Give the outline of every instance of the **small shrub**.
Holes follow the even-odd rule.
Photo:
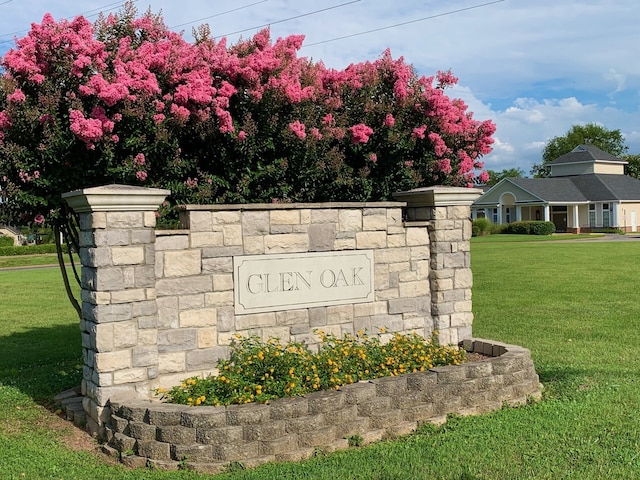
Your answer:
[[[491,222],[486,218],[480,218],[472,221],[472,236],[482,236],[486,235],[490,233]],[[473,235],[474,229],[477,229],[477,235]]]
[[[550,235],[556,232],[556,228],[554,222],[536,221],[530,221],[530,234],[535,235]]]
[[[15,246],[6,246],[0,247],[0,256],[13,256],[22,255],[43,254],[47,254],[56,253],[56,244],[41,244],[39,245]],[[66,246],[63,246],[63,250],[66,254],[67,250]]]
[[[4,235],[0,235],[0,247],[6,247],[13,246],[14,244],[14,239],[11,237]]]
[[[211,405],[215,406],[256,402],[265,403],[271,399],[289,396],[300,396],[313,391],[336,389],[343,385],[364,380],[426,370],[435,366],[458,364],[464,360],[465,352],[454,347],[438,345],[435,334],[429,341],[416,334],[394,334],[388,343],[382,344],[377,337],[371,338],[360,331],[356,336],[346,334],[341,338],[318,331],[321,343],[317,354],[312,353],[306,345],[296,342],[290,342],[284,345],[274,338],[262,343],[258,337],[238,337],[232,341],[230,359],[217,361],[219,374],[205,378],[191,377],[167,391],[158,388],[156,392],[169,402],[190,405]]]
[[[530,223],[526,221],[520,221],[516,222],[513,222],[507,225],[503,233],[510,234],[517,234],[528,235],[530,232]]]
[[[496,234],[507,233],[505,232],[504,231],[507,225],[499,224],[493,224],[493,222],[490,226],[489,231],[490,234]]]
[[[503,233],[507,234],[536,235],[550,235],[555,232],[555,226],[552,222],[538,221],[516,221],[518,222],[513,222],[505,226]]]

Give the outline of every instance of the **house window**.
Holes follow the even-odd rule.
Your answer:
[[[492,211],[492,223],[497,224],[498,224],[498,210],[497,208],[493,208]]]
[[[595,228],[596,226],[596,211],[595,204],[589,204],[589,227],[591,228]]]
[[[610,227],[610,204],[608,203],[603,203],[602,207],[603,221],[603,227]]]
[[[506,223],[511,223],[511,210],[508,206],[506,209]]]

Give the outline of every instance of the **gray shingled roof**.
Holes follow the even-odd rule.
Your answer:
[[[569,163],[592,162],[600,160],[601,161],[625,163],[625,161],[606,152],[593,145],[587,144],[583,145],[579,145],[570,152],[561,156],[554,160],[548,163],[548,165],[555,165]]]
[[[537,196],[545,202],[556,202],[571,203],[594,201],[627,201],[640,200],[640,180],[626,175],[606,174],[588,174],[563,177],[535,178],[508,178],[507,180]]]
[[[640,180],[626,175],[606,174],[591,174],[572,177],[571,178],[576,187],[591,201],[599,201],[618,200],[627,201],[640,200]]]
[[[507,178],[498,183],[510,182],[538,197],[540,201],[554,203],[572,203],[622,201],[640,201],[640,180],[627,175],[613,174],[584,174],[541,178]],[[588,145],[580,145],[549,164],[557,164],[587,162],[593,163],[599,161],[627,163],[628,162],[607,153],[595,146],[587,144]],[[482,205],[482,196],[474,203]]]
[[[520,187],[530,192],[547,202],[584,202],[589,201],[571,180],[575,177],[551,177],[549,178],[509,178],[508,180]]]

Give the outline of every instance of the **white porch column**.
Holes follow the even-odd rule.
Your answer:
[[[544,208],[544,221],[549,222],[547,221],[551,221],[550,218],[550,209],[549,205],[545,205]]]
[[[572,224],[573,228],[579,228],[579,208],[577,204],[575,205],[573,205],[573,220]]]
[[[521,221],[522,219],[522,210],[520,205],[516,205],[516,216],[515,220],[517,221]]]

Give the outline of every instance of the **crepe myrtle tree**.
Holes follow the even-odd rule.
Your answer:
[[[396,191],[436,184],[470,186],[476,174],[488,179],[480,157],[490,152],[496,126],[489,120],[477,121],[461,100],[448,98],[444,90],[458,82],[450,71],[422,78],[401,58],[395,60],[387,49],[376,61],[357,63],[339,71],[297,55],[304,36],[291,36],[272,41],[268,29],[233,45],[213,38],[205,25],[194,31],[195,42],[186,42],[180,33],[169,31],[161,17],[148,11],[139,17],[131,1],[119,13],[100,18],[93,24],[83,17],[57,21],[48,13],[0,59],[0,188],[4,196],[0,208],[1,219],[52,225],[70,245],[78,248],[74,217],[60,197],[64,192],[113,182],[171,189],[171,196],[158,213],[162,217],[178,203],[310,202],[338,200],[371,201],[388,199]]]

